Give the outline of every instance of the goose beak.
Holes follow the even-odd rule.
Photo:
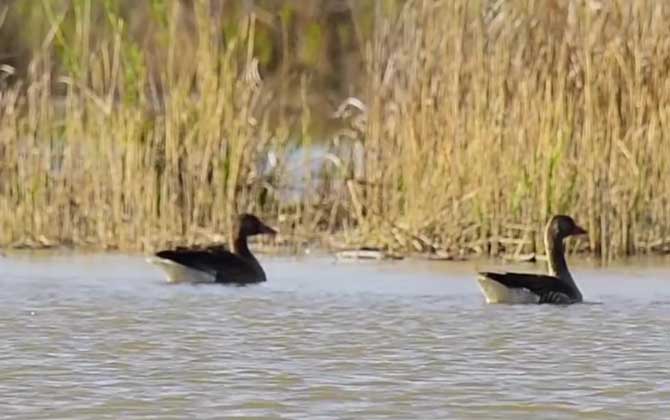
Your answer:
[[[571,233],[573,235],[583,235],[588,233],[586,230],[581,227],[577,225],[576,224]]]
[[[262,225],[260,229],[260,233],[263,234],[275,235],[278,233],[277,230],[274,229],[266,225]]]

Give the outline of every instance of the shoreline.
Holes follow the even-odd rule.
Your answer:
[[[408,262],[412,264],[423,263],[434,265],[446,264],[483,265],[490,267],[528,267],[532,272],[536,266],[544,268],[547,258],[542,254],[534,255],[532,259],[528,254],[520,259],[508,254],[492,255],[488,254],[438,255],[431,253],[408,252],[404,253],[390,252],[381,249],[361,248],[337,248],[321,246],[277,245],[262,243],[250,244],[251,251],[259,257],[272,258],[331,258],[335,262],[355,264]],[[125,249],[114,249],[90,246],[88,247],[56,245],[48,247],[14,247],[0,246],[0,258],[15,257],[49,257],[110,255],[140,257],[152,255],[153,252]],[[623,256],[610,261],[604,261],[592,252],[576,252],[568,255],[571,265],[577,267],[610,268],[620,266],[670,266],[670,253],[656,252]]]

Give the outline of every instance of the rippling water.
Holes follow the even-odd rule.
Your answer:
[[[579,267],[573,272],[589,303],[570,307],[485,305],[475,284],[473,264],[405,263],[339,264],[328,258],[262,260],[271,281],[260,286],[242,287],[164,285],[162,274],[139,257],[105,256],[15,257],[0,258],[0,417],[34,419],[203,418],[334,419],[555,418],[670,418],[670,270],[661,266],[601,269]]]

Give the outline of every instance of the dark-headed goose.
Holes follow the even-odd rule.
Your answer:
[[[571,217],[563,215],[556,215],[551,218],[546,227],[545,234],[545,245],[548,258],[548,275],[516,273],[499,273],[485,272],[479,273],[478,281],[481,289],[488,303],[532,303],[569,304],[582,302],[582,295],[574,281],[568,269],[564,253],[564,239],[569,236],[587,234],[585,230],[576,224]]]
[[[266,281],[266,275],[260,264],[248,248],[247,237],[260,234],[276,234],[275,230],[267,226],[255,216],[250,214],[242,214],[239,219],[239,228],[232,252],[221,245],[217,245],[206,247],[178,247],[174,249],[157,252],[154,257],[148,259],[148,261],[160,267],[166,272],[169,282],[193,282],[197,283],[206,282],[211,282],[242,285]]]

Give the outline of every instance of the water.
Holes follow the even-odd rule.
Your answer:
[[[0,417],[16,419],[220,418],[307,419],[586,418],[591,419],[670,418],[670,265],[615,266],[605,270],[579,266],[573,272],[589,303],[567,307],[485,305],[474,281],[473,270],[491,265],[406,262],[351,264],[335,263],[331,258],[263,258],[270,281],[260,286],[240,287],[165,285],[161,273],[138,256],[72,256],[50,257],[11,256],[0,260]]]

